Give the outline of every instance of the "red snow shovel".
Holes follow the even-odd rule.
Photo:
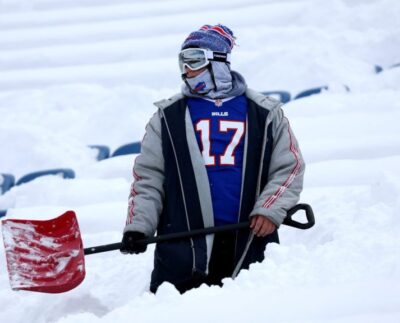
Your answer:
[[[59,293],[72,289],[81,283],[85,276],[85,270],[83,246],[78,224],[74,211],[69,211],[54,219],[44,221],[30,220],[2,220],[2,229],[10,282],[12,290],[23,290],[53,293]]]
[[[122,243],[116,243],[83,249],[82,241],[76,216],[74,211],[69,211],[54,219],[42,221],[28,220],[3,220],[2,229],[11,289],[16,290],[23,290],[50,293],[59,293],[68,291],[79,285],[85,277],[85,266],[84,255],[120,249]],[[148,244],[155,243],[215,233],[243,229],[249,229],[249,222],[240,223],[164,235],[147,238],[141,242]],[[288,211],[283,224],[301,229],[311,228],[315,222],[312,208],[306,204],[299,204]],[[307,222],[303,223],[295,221],[290,217],[299,210],[305,210]]]

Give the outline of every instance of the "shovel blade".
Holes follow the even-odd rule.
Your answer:
[[[50,293],[59,293],[68,291],[79,285],[85,277],[85,266],[82,240],[75,212],[69,211],[58,217],[50,220],[39,221],[35,220],[24,220],[10,219],[2,221],[2,227],[4,244],[10,283],[12,290],[23,290]]]

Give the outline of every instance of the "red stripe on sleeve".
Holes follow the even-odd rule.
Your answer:
[[[290,141],[290,150],[293,154],[296,160],[296,163],[294,167],[289,176],[280,188],[272,195],[268,198],[266,200],[263,205],[263,208],[268,208],[272,206],[276,201],[286,190],[291,184],[297,175],[301,167],[301,163],[298,150],[297,149],[293,142],[292,136],[289,124],[288,130]]]

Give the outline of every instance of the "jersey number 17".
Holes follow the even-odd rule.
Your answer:
[[[198,121],[196,125],[196,131],[200,133],[200,137],[202,145],[202,155],[206,166],[215,166],[217,156],[219,159],[219,165],[224,166],[231,166],[235,165],[235,149],[237,148],[241,141],[245,131],[245,123],[240,121],[220,120],[218,131],[225,133],[230,130],[234,130],[232,137],[230,141],[226,147],[224,152],[222,155],[216,156],[211,154],[210,130],[211,128],[211,120],[207,119],[203,119]]]

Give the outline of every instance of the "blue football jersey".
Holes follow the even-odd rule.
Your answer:
[[[195,131],[197,141],[205,163],[209,180],[212,200],[215,224],[220,225],[230,223],[237,223],[239,216],[240,196],[241,192],[244,146],[246,126],[247,100],[245,96],[239,96],[237,97],[219,100],[215,100],[196,98],[189,98],[187,102]]]

